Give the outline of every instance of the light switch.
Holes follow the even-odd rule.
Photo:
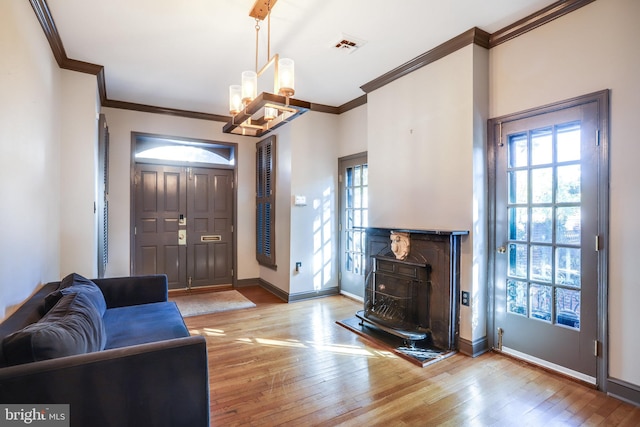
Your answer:
[[[300,195],[295,195],[294,198],[294,205],[297,206],[306,206],[306,196]]]

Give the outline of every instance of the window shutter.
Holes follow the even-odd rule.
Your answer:
[[[256,144],[256,258],[260,264],[272,268],[276,269],[275,254],[275,166],[275,136],[271,136]]]

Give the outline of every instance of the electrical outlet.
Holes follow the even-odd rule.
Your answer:
[[[461,294],[461,304],[465,306],[469,306],[470,304],[470,299],[469,292],[467,291],[462,291]]]

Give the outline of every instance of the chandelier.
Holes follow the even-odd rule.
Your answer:
[[[229,90],[229,110],[232,118],[223,128],[223,132],[249,136],[259,137],[292,120],[310,109],[310,103],[292,98],[295,92],[294,83],[294,61],[288,58],[280,58],[277,53],[271,56],[270,41],[270,13],[277,0],[257,0],[249,14],[256,20],[256,44],[255,71],[243,71],[241,77],[241,85],[230,85]],[[267,18],[267,63],[259,70],[258,47],[260,22]],[[273,67],[274,75],[274,93],[264,92],[257,95],[258,79],[269,67]]]

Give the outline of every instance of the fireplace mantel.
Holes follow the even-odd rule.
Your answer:
[[[447,350],[454,350],[458,348],[459,320],[460,266],[460,249],[461,237],[468,234],[468,231],[458,230],[416,230],[396,228],[372,228],[366,228],[366,245],[365,250],[366,260],[365,275],[369,278],[376,267],[376,260],[383,259],[406,264],[427,265],[429,270],[429,286],[427,295],[420,294],[418,304],[424,305],[419,314],[429,317],[421,321],[423,325],[417,325],[417,330],[423,330],[424,323],[428,324],[430,336],[435,346]],[[396,260],[391,247],[391,232],[398,233],[408,233],[410,238],[410,250],[408,256],[403,260]],[[367,301],[365,297],[365,312]]]

